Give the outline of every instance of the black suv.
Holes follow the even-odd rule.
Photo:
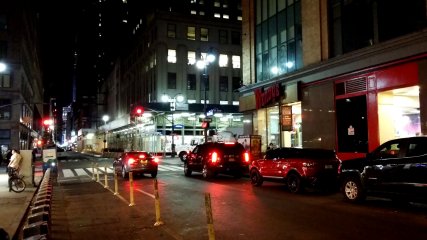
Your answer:
[[[414,137],[395,139],[384,143],[372,152],[367,154],[366,158],[362,158],[342,161],[340,176],[341,190],[346,200],[353,202],[362,200],[368,195],[372,195],[389,198],[400,201],[404,201],[427,202],[427,136]]]
[[[190,176],[193,171],[201,172],[204,178],[211,178],[220,173],[228,173],[238,178],[248,171],[248,166],[250,162],[249,153],[244,148],[242,144],[235,142],[208,142],[196,146],[188,155],[184,164],[184,172],[185,176]]]

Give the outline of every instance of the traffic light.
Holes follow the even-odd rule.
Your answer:
[[[205,121],[203,121],[202,124],[202,128],[204,129],[208,129],[209,127],[209,122]]]
[[[141,106],[136,106],[133,111],[133,114],[136,116],[141,116],[144,112],[144,108]]]

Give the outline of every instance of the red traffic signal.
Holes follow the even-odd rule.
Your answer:
[[[202,124],[202,128],[205,129],[209,128],[209,122],[205,121],[203,121]]]
[[[136,115],[139,116],[143,114],[144,112],[144,108],[142,106],[139,106],[135,107],[133,112],[135,116]]]

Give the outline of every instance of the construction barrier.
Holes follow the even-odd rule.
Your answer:
[[[52,176],[50,167],[48,168],[45,173],[38,188],[29,208],[25,225],[23,226],[22,233],[23,239],[50,239],[51,233],[51,210],[52,196],[54,176]]]

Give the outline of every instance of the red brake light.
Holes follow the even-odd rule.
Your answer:
[[[213,163],[217,162],[218,158],[218,154],[215,152],[213,152],[212,155],[212,160],[211,158],[212,163]]]
[[[159,158],[155,157],[154,160],[155,163],[158,163],[159,162]]]
[[[226,142],[223,144],[228,145],[234,145],[236,143],[234,142]]]
[[[139,157],[140,158],[144,159],[145,157],[145,155],[144,154],[140,154]]]
[[[136,162],[135,161],[133,158],[129,158],[128,160],[128,164],[132,164]]]
[[[245,162],[249,162],[250,158],[249,159],[249,154],[250,153],[246,152],[244,154],[244,160]]]

